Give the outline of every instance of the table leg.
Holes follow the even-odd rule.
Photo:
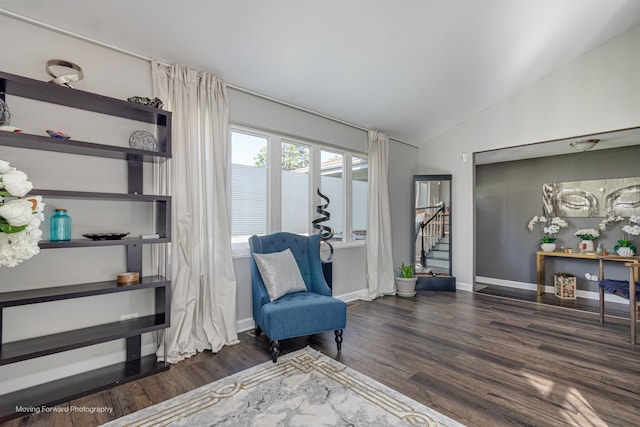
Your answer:
[[[537,295],[539,296],[545,294],[545,256],[537,252],[536,255],[537,282]]]
[[[636,268],[630,268],[629,287],[629,296],[630,318],[630,326],[631,340],[631,344],[636,344],[636,321],[637,323],[636,314],[636,291],[635,272]]]

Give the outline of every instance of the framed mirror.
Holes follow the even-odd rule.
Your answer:
[[[414,262],[414,270],[418,279],[416,289],[429,290],[446,290],[455,291],[455,279],[452,275],[452,253],[451,240],[452,212],[451,202],[452,198],[452,175],[413,175],[413,202],[412,211],[414,215],[412,234],[413,238],[412,253],[412,258]]]

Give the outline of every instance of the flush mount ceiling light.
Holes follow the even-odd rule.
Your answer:
[[[586,139],[588,140],[583,140],[575,141],[570,143],[570,146],[580,151],[587,151],[592,149],[600,140],[598,139]]]

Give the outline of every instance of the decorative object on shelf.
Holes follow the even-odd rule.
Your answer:
[[[139,280],[139,272],[125,272],[123,273],[119,273],[117,276],[117,283],[120,284],[128,284],[137,283]]]
[[[44,205],[40,196],[25,197],[33,187],[26,174],[10,166],[8,162],[0,159],[0,266],[13,267],[39,253],[38,243],[42,235],[40,228],[41,223],[44,219],[43,211]]]
[[[575,232],[574,235],[580,238],[581,242],[579,243],[579,247],[581,251],[589,252],[593,252],[595,249],[593,240],[601,236],[598,230],[591,228],[589,229],[580,229]]]
[[[626,178],[616,178],[566,182],[548,183],[543,184],[542,190],[543,214],[548,217],[556,216],[567,217],[595,217],[640,215],[640,177],[628,177]]]
[[[54,78],[48,82],[51,83],[67,86],[67,87],[72,88],[70,83],[79,81],[83,79],[84,75],[81,67],[69,61],[57,59],[49,59],[46,64],[46,71],[49,76]],[[60,67],[69,68],[75,71],[75,73],[65,74],[58,76],[51,70],[51,67]]]
[[[322,242],[328,245],[330,249],[330,253],[329,257],[322,262],[331,262],[334,252],[333,247],[328,241],[334,236],[334,231],[331,227],[320,224],[330,220],[330,213],[326,210],[330,203],[330,199],[326,196],[320,192],[318,187],[317,192],[318,196],[325,200],[327,202],[325,204],[321,204],[316,207],[316,212],[321,216],[313,220],[312,223],[313,228],[318,230],[321,237]]]
[[[127,101],[133,103],[147,106],[155,108],[162,109],[164,103],[159,98],[155,97],[151,99],[147,97],[133,96],[128,98],[127,97]]]
[[[555,217],[550,219],[544,216],[534,216],[529,222],[527,226],[530,232],[533,232],[537,224],[544,224],[543,229],[543,236],[541,239],[541,244],[555,244],[552,250],[551,251],[555,250],[555,245],[556,238],[551,236],[558,233],[563,228],[568,228],[568,223],[559,217]],[[547,249],[541,247],[542,251],[547,251]],[[550,249],[550,246],[546,247]]]
[[[104,240],[119,240],[131,233],[127,232],[123,232],[125,233],[91,233],[83,234],[83,237],[85,237],[95,241]]]
[[[596,146],[600,140],[598,139],[586,139],[584,140],[580,140],[571,142],[570,145],[572,147],[579,151],[586,151],[590,150]]]
[[[402,297],[412,297],[416,295],[415,286],[416,288],[417,277],[415,277],[413,269],[413,265],[405,265],[403,261],[401,265],[398,272],[398,276],[395,277],[396,290],[396,295]]]
[[[67,134],[62,132],[51,130],[46,130],[46,131],[50,137],[55,138],[67,140],[70,139],[70,135]]]
[[[63,208],[56,208],[54,215],[50,219],[50,241],[67,241],[71,240],[71,217],[67,214],[67,209]]]
[[[156,138],[152,133],[143,130],[139,130],[132,133],[129,138],[129,144],[131,148],[143,150],[148,151],[158,151],[158,143]]]
[[[555,296],[562,299],[576,299],[576,276],[572,274],[564,273],[555,273],[554,276],[554,282]]]
[[[11,117],[10,111],[7,103],[1,98],[0,99],[0,126],[9,126]]]
[[[632,256],[637,252],[637,248],[630,239],[631,235],[637,236],[640,235],[640,216],[636,215],[631,215],[627,220],[626,225],[624,216],[610,216],[607,218],[603,219],[599,225],[599,228],[602,232],[606,230],[609,224],[617,222],[621,222],[622,239],[618,240],[616,245],[614,246],[614,250],[621,256]]]
[[[4,131],[16,133],[20,133],[22,130],[21,128],[14,126],[6,125],[2,125],[4,126],[0,126],[0,131]]]

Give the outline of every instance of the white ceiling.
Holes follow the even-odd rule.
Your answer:
[[[214,73],[228,83],[367,128],[384,130],[392,138],[420,145],[640,22],[640,0],[330,0],[316,1],[290,0],[181,0],[115,0],[103,1],[69,0],[0,0],[1,9],[156,59]]]

